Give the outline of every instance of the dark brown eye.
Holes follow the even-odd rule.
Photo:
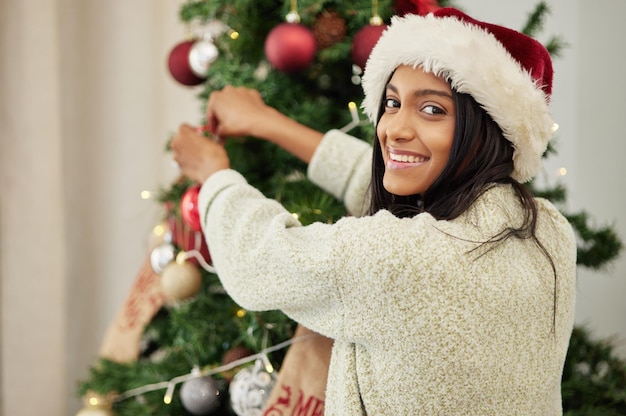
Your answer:
[[[428,114],[435,115],[445,114],[445,111],[441,108],[437,106],[433,105],[428,105],[426,106],[421,110]]]
[[[398,108],[400,107],[400,103],[397,100],[389,98],[386,98],[384,102],[385,107],[388,108]]]

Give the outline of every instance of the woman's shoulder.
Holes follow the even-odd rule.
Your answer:
[[[495,185],[488,189],[465,214],[465,219],[472,218],[474,222],[480,217],[482,225],[491,224],[496,227],[503,222],[513,227],[521,225],[526,214],[517,194],[511,185]],[[535,197],[534,200],[537,212],[537,227],[538,233],[547,236],[574,241],[573,229],[568,220],[552,202],[543,198]]]

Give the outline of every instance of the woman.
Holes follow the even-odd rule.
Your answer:
[[[252,135],[274,142],[308,162],[310,179],[343,200],[353,215],[334,224],[314,224],[304,227],[277,202],[265,198],[232,169],[223,147],[198,135],[191,126],[182,125],[172,143],[174,156],[187,176],[204,183],[200,195],[200,215],[214,264],[228,293],[242,306],[252,310],[279,309],[307,327],[334,339],[326,396],[326,415],[397,415],[434,414],[457,415],[561,415],[560,379],[573,323],[576,246],[570,225],[548,201],[533,198],[521,184],[537,174],[553,125],[547,108],[553,74],[549,55],[539,43],[515,31],[477,21],[449,7],[428,16],[395,18],[370,55],[363,79],[365,113],[377,124],[373,151],[365,143],[337,131],[322,134],[301,125],[265,105],[257,92],[229,87],[211,96],[208,103],[208,128],[219,136]]]

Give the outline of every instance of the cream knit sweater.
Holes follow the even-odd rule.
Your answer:
[[[200,202],[204,230],[214,263],[226,291],[243,307],[252,310],[281,309],[298,322],[335,340],[327,385],[326,414],[339,416],[366,415],[561,415],[560,380],[574,317],[576,245],[570,223],[547,201],[538,199],[538,236],[553,259],[557,274],[556,282],[550,264],[532,241],[509,238],[501,243],[479,247],[478,243],[489,239],[510,224],[518,224],[522,213],[512,190],[507,186],[494,186],[465,213],[453,221],[437,221],[427,213],[400,220],[384,210],[373,216],[343,218],[333,225],[318,223],[304,227],[276,201],[264,197],[232,169],[216,173],[201,187]],[[309,175],[314,181],[344,201],[352,213],[360,214],[369,177],[371,150],[367,144],[335,130],[325,135],[309,167]]]

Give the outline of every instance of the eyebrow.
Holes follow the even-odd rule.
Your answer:
[[[450,99],[454,99],[452,95],[446,91],[439,90],[433,89],[420,89],[415,91],[413,95],[417,97],[428,95],[435,95],[445,97]],[[398,94],[398,89],[392,84],[388,82],[386,88]]]

